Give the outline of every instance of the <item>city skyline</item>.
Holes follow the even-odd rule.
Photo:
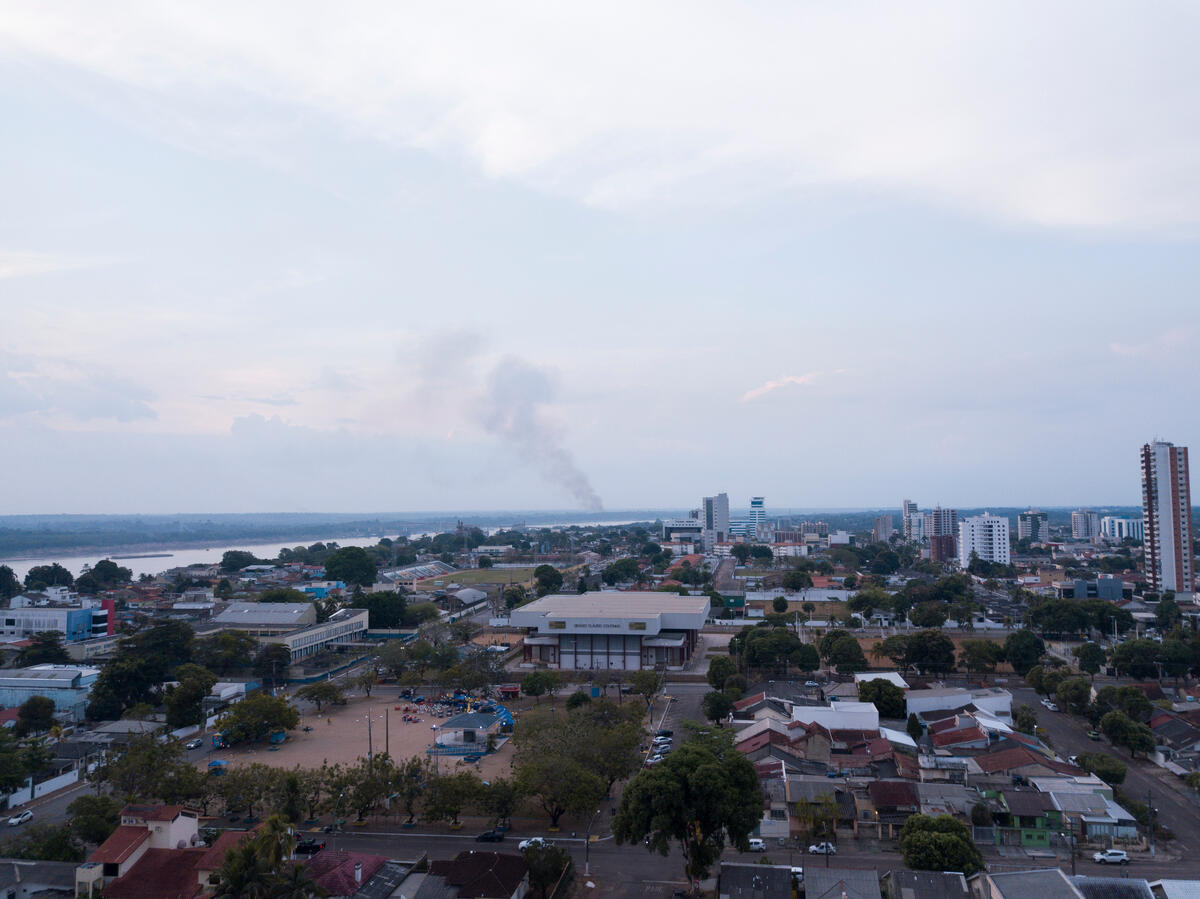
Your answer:
[[[804,2],[735,13],[719,6],[481,9],[466,21],[451,10],[362,7],[356,16],[309,5],[104,10],[87,4],[8,10],[0,21],[0,110],[5,115],[0,222],[0,437],[10,471],[0,512],[670,507],[689,502],[700,484],[822,507],[873,508],[901,491],[947,505],[1138,503],[1134,451],[1155,433],[1186,447],[1200,438],[1166,386],[1196,379],[1199,183],[1195,173],[1193,10],[1070,3],[975,10],[951,4],[839,9]]]

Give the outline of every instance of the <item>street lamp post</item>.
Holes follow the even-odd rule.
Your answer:
[[[590,876],[590,836],[592,827],[596,819],[601,814],[598,808],[589,821],[585,834],[585,877]]]

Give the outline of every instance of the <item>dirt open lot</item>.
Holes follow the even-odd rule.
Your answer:
[[[287,741],[274,752],[264,743],[221,749],[210,749],[202,760],[201,766],[215,758],[225,759],[232,766],[256,762],[283,768],[299,767],[316,768],[325,763],[350,763],[367,754],[370,746],[377,753],[387,750],[393,759],[399,761],[415,755],[424,757],[437,732],[430,725],[446,721],[420,713],[418,723],[403,722],[405,700],[395,698],[395,688],[384,686],[383,694],[378,687],[370,699],[361,696],[350,698],[346,706],[325,707],[321,714],[317,714],[314,707],[306,703],[298,703],[301,713],[300,727],[290,732]],[[472,766],[487,780],[510,773],[512,742],[506,742],[502,747]],[[444,771],[466,764],[455,757],[442,756],[439,761]],[[507,706],[515,714],[529,702]],[[305,733],[301,728],[307,724],[314,729]],[[370,739],[368,735],[368,714],[370,718]]]

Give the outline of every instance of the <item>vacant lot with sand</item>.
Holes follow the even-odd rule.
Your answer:
[[[419,712],[419,722],[405,722],[403,708],[412,705],[395,697],[395,686],[380,685],[370,699],[360,696],[350,698],[345,706],[326,706],[319,715],[310,703],[296,703],[301,712],[300,727],[289,732],[287,741],[273,752],[265,742],[224,749],[210,749],[201,764],[219,757],[233,766],[257,762],[280,768],[319,768],[322,764],[351,763],[373,751],[380,754],[386,750],[397,763],[412,756],[425,757],[427,748],[434,742],[437,732],[432,726],[447,721]],[[509,773],[513,749],[508,740],[500,749],[472,765],[451,756],[440,756],[442,771],[454,770],[456,766],[474,767],[486,781]],[[526,700],[505,706],[515,713],[531,704]],[[313,727],[311,733],[301,730],[305,725]]]

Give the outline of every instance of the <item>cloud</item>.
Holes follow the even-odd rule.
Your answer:
[[[54,360],[36,360],[0,351],[0,419],[24,414],[47,415],[63,415],[78,421],[113,420],[124,423],[157,418],[157,412],[148,404],[154,397],[149,391],[135,383],[112,375],[95,367]]]
[[[746,392],[740,399],[741,403],[749,402],[775,390],[790,385],[810,386],[825,373],[819,371],[815,371],[799,375],[784,376],[776,380],[769,380],[761,385]]]
[[[133,90],[113,101],[175,137],[251,155],[263,144],[283,152],[306,111],[340,124],[346,134],[469,161],[482,172],[605,208],[672,207],[685,203],[726,204],[829,185],[871,189],[992,219],[1072,227],[1170,227],[1200,223],[1200,122],[1192,113],[1200,62],[1190,46],[1200,12],[1188,4],[1140,5],[1074,0],[1051,5],[1028,0],[984,7],[941,0],[901,4],[771,3],[750,11],[717,3],[486,6],[361,4],[350,17],[331,5],[281,2],[127,7],[114,30],[109,10],[97,4],[33,5],[5,13],[0,42]]]
[[[112,260],[68,257],[50,254],[18,251],[0,251],[0,280],[37,275],[89,267],[104,264]]]
[[[1110,342],[1109,348],[1112,353],[1119,356],[1136,357],[1169,352],[1188,344],[1191,338],[1191,329],[1170,329],[1139,343]]]

